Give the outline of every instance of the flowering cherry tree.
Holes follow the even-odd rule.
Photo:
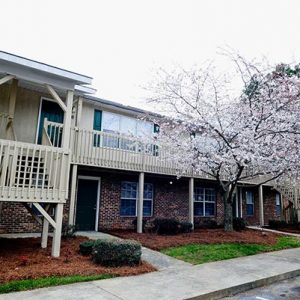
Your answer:
[[[228,75],[217,75],[213,67],[186,70],[178,69],[169,73],[164,70],[159,70],[157,80],[150,84],[151,100],[165,117],[153,120],[160,125],[160,130],[156,137],[158,145],[173,149],[167,159],[175,162],[180,166],[178,176],[183,176],[192,169],[197,174],[202,174],[216,180],[220,192],[224,200],[225,215],[224,220],[225,230],[229,231],[233,230],[232,222],[233,218],[232,208],[235,190],[238,182],[253,182],[261,184],[282,178],[296,178],[300,163],[299,155],[300,131],[300,84],[299,71],[297,67],[293,68],[288,65],[281,64],[272,69],[268,69],[249,63],[239,56],[232,56],[243,86],[238,92],[233,87],[233,82]]]

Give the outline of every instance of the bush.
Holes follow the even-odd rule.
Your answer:
[[[93,260],[95,263],[110,267],[129,266],[133,266],[140,263],[142,251],[141,250],[141,246],[138,242],[130,240],[115,240],[103,239],[101,240],[97,240],[94,245],[92,253]]]
[[[180,222],[175,219],[160,218],[156,218],[153,222],[154,226],[154,229],[156,233],[160,234],[173,235],[178,233],[179,232],[179,228]]]
[[[91,255],[92,253],[93,248],[95,244],[95,241],[93,240],[90,240],[80,243],[79,250],[82,255]]]
[[[245,230],[246,226],[247,226],[247,222],[242,218],[238,217],[234,217],[233,220],[233,229],[237,231]]]
[[[75,237],[76,227],[77,226],[73,225],[63,224],[62,233],[62,237],[67,238],[73,238]]]
[[[269,227],[273,229],[277,229],[287,227],[287,225],[286,221],[280,220],[269,220]]]
[[[193,224],[189,222],[180,222],[179,229],[180,227],[180,232],[183,233],[188,233],[192,232],[193,226]]]

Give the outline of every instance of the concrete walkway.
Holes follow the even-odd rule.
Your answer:
[[[278,230],[271,229],[259,227],[257,226],[246,226],[250,229],[261,231],[276,233],[277,234],[289,236],[296,237],[300,238],[300,234],[293,233],[280,231]]]
[[[132,277],[123,277],[111,279],[41,289],[30,291],[9,294],[0,296],[0,300],[13,300],[17,299],[28,300],[34,300],[41,299],[45,300],[56,299],[70,300],[79,299],[103,299],[114,300],[118,299],[135,300],[161,299],[165,300],[170,299],[174,300],[191,299],[217,299],[250,289],[272,283],[281,280],[300,275],[300,248],[297,248],[245,257],[193,266],[187,264],[181,265],[180,263],[167,265],[161,271]]]

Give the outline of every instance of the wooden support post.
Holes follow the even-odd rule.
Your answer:
[[[77,178],[77,174],[78,166],[74,164],[72,167],[72,172],[71,185],[70,204],[69,213],[69,217],[68,224],[71,225],[75,225],[75,217],[74,219],[75,213],[76,194]]]
[[[9,104],[8,113],[9,117],[8,122],[6,129],[6,137],[7,139],[16,140],[16,138],[13,126],[13,122],[15,111],[16,102],[18,85],[18,80],[14,79],[13,78],[10,89]]]
[[[189,217],[188,219],[191,224],[193,224],[192,225],[194,229],[194,178],[190,178],[189,181]]]
[[[60,255],[61,236],[62,230],[63,209],[63,205],[62,203],[58,203],[56,206],[55,211],[55,218],[56,228],[55,228],[53,233],[52,250],[51,255],[54,257],[59,257]]]
[[[67,90],[66,105],[66,111],[64,115],[64,127],[62,141],[62,148],[67,149],[69,149],[70,143],[70,139],[71,121],[72,112],[73,98],[74,92],[69,90],[68,92]]]
[[[82,97],[79,97],[77,105],[76,123],[76,126],[79,127],[80,127],[81,122],[82,110],[82,101],[83,103]]]
[[[261,185],[259,185],[259,213],[260,225],[261,227],[264,226],[264,211],[263,194],[263,186]]]
[[[243,215],[243,194],[242,187],[240,187],[239,192],[240,207],[240,216],[242,219]]]
[[[235,189],[235,193],[234,191],[235,197],[235,206],[236,212],[235,210],[235,215],[238,219],[239,215],[239,208],[238,193],[238,189],[236,185]]]
[[[139,175],[139,184],[138,193],[137,218],[137,233],[142,233],[143,231],[143,209],[144,191],[144,174],[142,171]]]
[[[42,230],[41,247],[43,248],[47,248],[48,237],[49,227],[49,223],[47,219],[45,218],[43,218],[43,226]]]

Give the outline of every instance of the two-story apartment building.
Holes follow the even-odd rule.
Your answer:
[[[80,230],[101,231],[112,229],[125,229],[134,228],[133,223],[137,218],[137,231],[142,233],[142,221],[159,217],[175,218],[192,222],[196,226],[206,220],[216,220],[219,224],[223,222],[223,202],[216,188],[215,182],[204,174],[187,174],[179,179],[176,177],[178,166],[163,159],[170,154],[167,149],[142,142],[144,135],[150,135],[158,129],[156,125],[141,118],[149,113],[140,109],[101,99],[92,96],[94,91],[90,86],[93,80],[89,77],[0,51],[0,229],[2,233],[42,232],[42,247],[47,247],[49,224],[53,229],[52,256],[59,256],[62,222],[74,225]],[[266,224],[268,220],[282,217],[282,197],[271,185],[259,186],[248,182],[241,182],[237,190],[234,214],[244,218],[251,224]]]

